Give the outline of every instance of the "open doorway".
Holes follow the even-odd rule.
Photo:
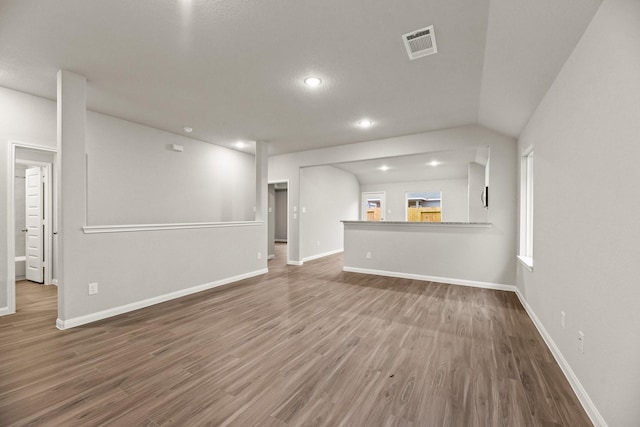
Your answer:
[[[54,227],[56,207],[55,198],[54,171],[56,159],[56,152],[53,148],[15,142],[10,142],[9,169],[11,178],[8,183],[7,212],[8,223],[7,256],[7,298],[9,313],[14,313],[21,305],[21,297],[27,300],[37,299],[41,291],[43,298],[57,295],[57,291],[45,285],[57,285],[55,264],[57,256]]]
[[[361,221],[384,221],[385,215],[385,202],[386,196],[385,192],[362,192],[361,215]]]
[[[288,244],[289,232],[288,209],[289,204],[288,189],[288,181],[278,181],[268,183],[268,259],[270,260],[269,267],[282,264],[286,265],[289,260]]]

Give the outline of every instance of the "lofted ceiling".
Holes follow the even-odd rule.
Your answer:
[[[271,155],[403,135],[474,123],[517,137],[574,47],[600,4],[600,0],[408,0],[392,3],[385,0],[264,1],[246,0],[1,0],[0,5],[0,86],[48,98],[56,98],[56,70],[65,69],[87,76],[87,109],[180,134],[185,126],[194,128],[191,137],[231,148],[236,141],[268,140]],[[401,35],[433,24],[439,53],[411,61],[404,48]],[[314,90],[304,86],[303,79],[309,75],[320,77],[324,83]],[[367,116],[374,125],[364,130],[355,124]]]

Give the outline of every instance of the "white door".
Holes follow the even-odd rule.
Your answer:
[[[40,167],[31,167],[26,170],[26,226],[27,230],[26,237],[26,276],[27,280],[40,283],[44,282],[43,271],[43,248],[44,244],[43,240],[43,187],[42,172]]]
[[[362,192],[362,216],[361,220],[366,221],[384,221],[386,216],[385,205],[385,192]]]

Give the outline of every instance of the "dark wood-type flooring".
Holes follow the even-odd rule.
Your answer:
[[[0,425],[85,426],[102,425],[125,426],[305,426],[587,426],[591,424],[563,375],[514,293],[342,272],[341,254],[293,267],[284,265],[284,245],[278,245],[278,256],[269,263],[269,274],[67,331],[56,330],[56,288],[22,282],[17,285],[18,314],[0,318]]]

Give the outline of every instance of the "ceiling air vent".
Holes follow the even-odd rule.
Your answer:
[[[437,49],[434,32],[433,25],[413,31],[402,36],[409,58],[412,60],[432,54],[437,53]]]

